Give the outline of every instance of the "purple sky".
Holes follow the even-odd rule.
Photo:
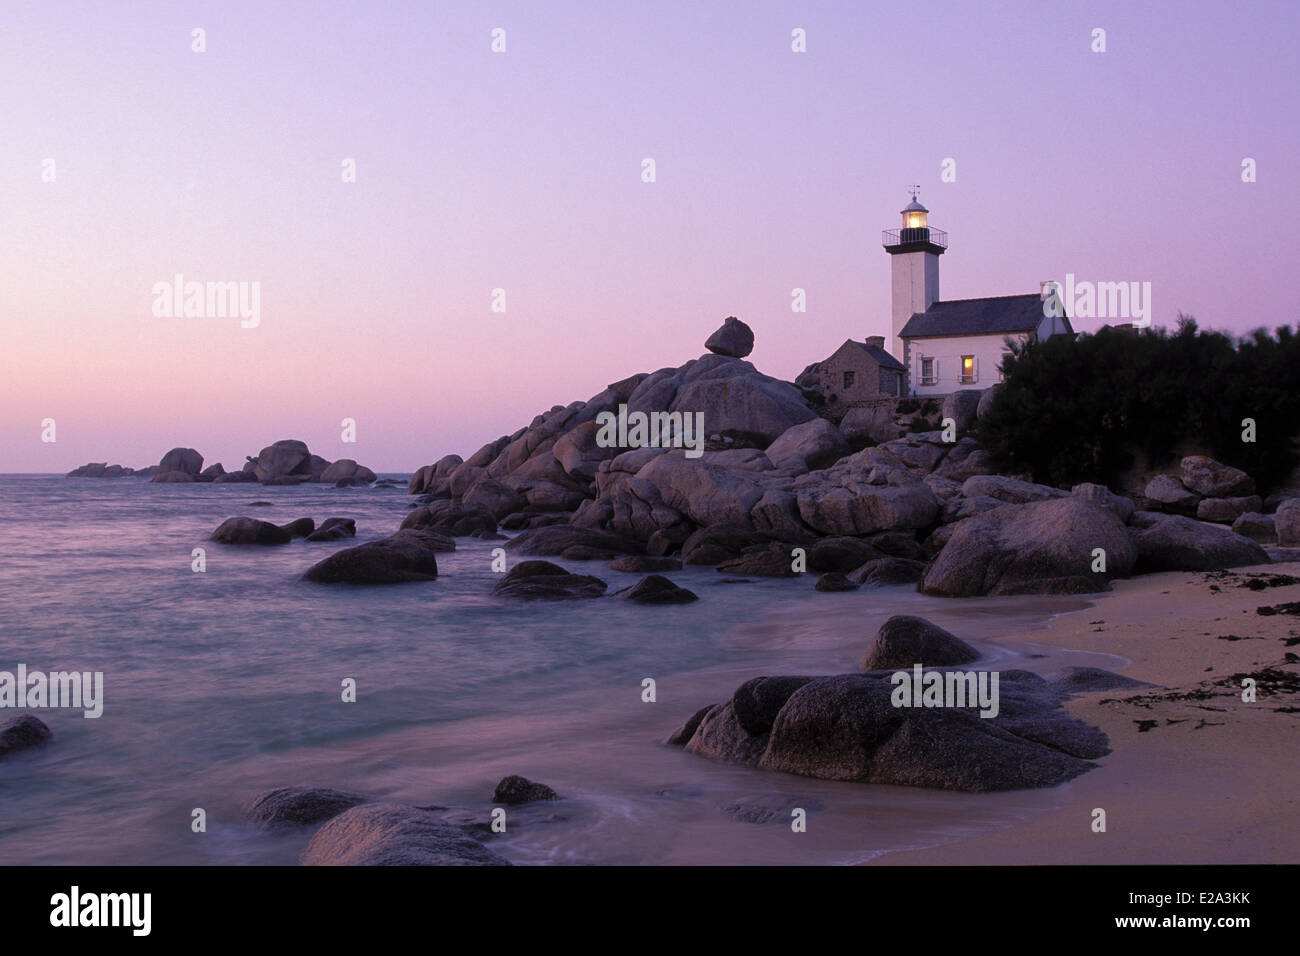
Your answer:
[[[754,327],[758,368],[788,379],[850,337],[889,333],[889,258],[879,246],[914,182],[951,245],[940,266],[944,299],[1031,292],[1046,278],[1151,281],[1157,326],[1189,311],[1205,325],[1237,331],[1295,320],[1284,286],[1295,270],[1299,205],[1295,4],[1098,3],[1064,13],[1042,3],[553,3],[11,4],[0,33],[0,471],[62,472],[91,459],[141,466],[184,444],[231,468],[275,438],[300,437],[325,458],[353,457],[379,470],[407,470],[514,430],[551,405],[589,397],[610,381],[691,359],[724,316],[736,314]],[[231,318],[154,318],[152,286],[180,272],[188,279],[261,282],[261,326],[250,330]],[[340,420],[357,419],[358,444],[340,443]],[[1242,158],[1258,161],[1258,183],[1241,182]],[[343,158],[357,159],[357,183],[340,182]],[[507,53],[490,52],[492,28],[506,29]],[[1106,29],[1107,53],[1090,52],[1092,28]],[[793,28],[807,30],[807,53],[790,51]],[[807,290],[807,313],[790,311],[793,288]],[[642,158],[656,160],[657,183],[641,182]],[[206,29],[206,53],[191,52],[192,28]],[[57,420],[57,442],[40,442],[44,418]],[[506,314],[489,310],[496,287],[506,289]],[[956,159],[957,182],[939,181],[946,157]],[[45,159],[55,160],[55,182],[41,182]]]

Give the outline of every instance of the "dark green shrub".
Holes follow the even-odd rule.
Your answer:
[[[1011,354],[1004,362],[1005,380],[978,426],[978,436],[1000,468],[1013,472],[1030,471],[1038,481],[1059,486],[1088,480],[1113,484],[1141,452],[1154,467],[1169,461],[1180,445],[1189,445],[1252,474],[1263,491],[1279,482],[1297,462],[1290,438],[1300,430],[1300,339],[1286,326],[1271,335],[1261,329],[1239,340],[1222,333],[1198,330],[1195,320],[1181,316],[1177,331],[1147,330],[1136,335],[1107,329],[1077,339],[1065,335],[1025,345],[1010,344]],[[1244,418],[1256,422],[1256,441],[1242,441]]]

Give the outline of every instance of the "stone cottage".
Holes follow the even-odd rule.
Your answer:
[[[903,386],[904,366],[885,349],[883,336],[875,336],[862,341],[847,340],[828,358],[820,363],[818,387],[829,408],[835,411],[898,397],[904,395]]]

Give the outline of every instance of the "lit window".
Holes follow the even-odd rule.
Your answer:
[[[922,385],[931,385],[935,384],[935,359],[924,357],[920,359],[920,376]]]
[[[976,361],[974,356],[970,355],[964,355],[961,360],[961,384],[972,384],[976,382]]]
[[[845,371],[843,374],[843,388],[847,390],[854,387],[855,375],[855,371]]]

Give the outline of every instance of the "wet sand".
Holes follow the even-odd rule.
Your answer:
[[[1047,629],[996,641],[1008,649],[1063,648],[1114,655],[1132,662],[1113,670],[1162,687],[1083,694],[1068,704],[1070,713],[1103,729],[1110,737],[1114,753],[1099,760],[1101,766],[1069,784],[1064,804],[1018,825],[927,849],[887,853],[871,862],[881,865],[1046,864],[1231,864],[1300,862],[1300,831],[1294,825],[1300,802],[1300,608],[1262,616],[1256,610],[1300,601],[1300,583],[1263,587],[1275,574],[1300,578],[1300,561],[1219,572],[1173,572],[1120,582],[1091,609],[1058,617]],[[1242,675],[1255,675],[1258,687],[1254,704],[1242,701]],[[1106,833],[1093,832],[1093,809],[1106,811]]]

